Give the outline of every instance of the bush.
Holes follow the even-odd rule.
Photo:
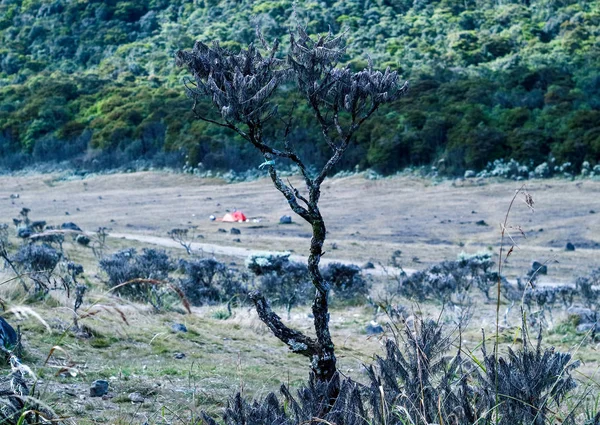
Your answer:
[[[130,248],[118,252],[108,257],[103,258],[99,263],[100,268],[105,272],[108,277],[107,286],[111,288],[136,279],[151,279],[161,281],[167,279],[169,272],[174,269],[173,264],[164,250],[160,250],[144,248],[142,254],[138,254],[134,248]],[[148,301],[148,285],[141,283],[131,283],[122,286],[114,291],[120,295],[137,300]]]
[[[11,261],[18,266],[22,270],[28,272],[46,272],[51,273],[57,266],[61,258],[61,254],[55,249],[45,244],[38,245],[36,244],[27,244],[22,246],[12,258]]]
[[[444,261],[423,271],[418,271],[410,276],[403,275],[396,290],[400,295],[422,301],[428,299],[442,300],[444,302],[452,301],[451,296],[465,297],[474,283],[489,299],[489,289],[497,280],[497,274],[491,271],[493,264],[490,254],[483,254],[467,255],[461,254],[457,261]]]
[[[488,355],[486,351],[485,338],[482,347],[485,365],[485,372],[479,376],[479,392],[491,411],[497,405],[500,420],[495,423],[499,425],[528,424],[542,425],[548,423],[547,418],[548,413],[557,411],[568,392],[575,388],[576,383],[569,373],[579,366],[579,361],[571,362],[572,358],[569,353],[555,352],[553,347],[542,350],[542,339],[541,326],[538,334],[536,346],[532,349],[533,345],[529,339],[526,325],[523,323],[523,339],[522,348],[516,352],[508,347],[508,359],[501,358],[497,361],[494,354]],[[562,423],[573,423],[572,417]],[[550,423],[557,422],[550,419]]]
[[[579,294],[582,298],[588,307],[600,307],[600,268],[599,268],[592,271],[590,275],[585,277],[578,277],[576,280],[576,288]]]
[[[483,344],[484,365],[470,355],[463,359],[460,347],[453,356],[449,351],[456,343],[455,338],[445,332],[438,322],[427,320],[397,329],[402,336],[386,341],[386,354],[384,358],[377,357],[376,365],[367,367],[368,383],[360,385],[348,378],[330,383],[316,382],[313,377],[293,396],[285,385],[281,386],[282,402],[273,392],[264,399],[250,403],[239,394],[229,403],[223,415],[223,422],[228,425],[242,425],[327,423],[345,425],[374,425],[397,424],[427,425],[436,423],[470,425],[475,423],[507,425],[519,424],[548,425],[552,423],[573,424],[573,419],[570,413],[559,416],[568,406],[563,406],[565,398],[576,385],[571,373],[580,363],[571,361],[571,355],[557,352],[552,348],[542,349],[540,335],[535,348],[530,348],[531,343],[525,334],[522,349],[515,351],[510,350],[507,358],[488,355]],[[204,421],[209,425],[218,423],[204,413]],[[549,417],[549,412],[557,412],[554,417]]]
[[[193,260],[180,260],[179,265],[179,269],[185,276],[178,282],[180,287],[186,297],[192,305],[197,306],[218,302],[222,302],[230,299],[245,292],[242,286],[235,278],[233,271],[229,269],[226,265],[214,259],[208,258]]]
[[[273,253],[265,253],[263,254],[251,255],[246,261],[247,268],[259,278],[258,289],[275,305],[285,306],[289,310],[294,306],[308,303],[312,298],[314,288],[309,278],[307,265],[295,262],[289,260],[289,254]]]
[[[330,283],[334,293],[334,297],[347,301],[353,300],[356,301],[366,298],[369,292],[370,286],[361,274],[361,268],[355,265],[347,265],[339,263],[330,263],[322,270],[322,274],[325,280]]]

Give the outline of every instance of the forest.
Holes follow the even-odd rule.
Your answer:
[[[119,167],[142,166],[241,171],[256,167],[262,159],[231,133],[195,119],[183,89],[184,69],[175,67],[175,51],[192,48],[194,41],[218,42],[233,52],[255,41],[255,27],[259,27],[267,40],[279,39],[285,47],[292,27],[303,25],[310,33],[345,32],[348,45],[342,62],[355,71],[366,67],[370,58],[377,68],[396,70],[410,85],[409,95],[383,108],[377,119],[366,123],[336,171],[370,168],[386,175],[410,166],[436,166],[442,175],[461,175],[467,170],[480,170],[499,158],[534,166],[544,162],[569,163],[577,171],[586,160],[593,167],[600,159],[600,3],[596,1],[556,0],[423,0],[277,1],[153,0],[131,1],[2,0],[0,8],[0,168],[8,171],[47,164],[94,171]],[[306,161],[320,167],[328,156],[327,145],[319,139],[320,129],[312,125],[310,112],[299,102],[294,112],[299,129],[289,136]],[[277,103],[291,108],[297,99],[282,94]]]

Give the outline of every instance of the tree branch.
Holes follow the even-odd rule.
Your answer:
[[[306,336],[300,332],[286,326],[278,315],[273,312],[269,304],[262,294],[258,291],[253,291],[249,293],[249,297],[254,304],[260,320],[265,323],[275,336],[288,346],[292,352],[311,357],[319,354],[319,346],[317,342],[311,338]]]
[[[294,190],[287,186],[279,177],[274,167],[271,164],[269,167],[269,173],[274,184],[277,189],[284,195],[288,202],[292,210],[297,214],[303,218],[308,222],[312,224],[313,222],[313,217],[309,211],[305,208],[300,205],[297,201],[298,198],[294,192]]]

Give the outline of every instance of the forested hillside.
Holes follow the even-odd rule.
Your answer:
[[[285,47],[290,27],[305,24],[309,32],[346,31],[348,43],[346,62],[353,68],[363,69],[369,53],[377,67],[397,69],[411,84],[410,94],[366,123],[342,166],[349,169],[357,165],[388,173],[409,165],[438,164],[449,175],[480,168],[495,158],[513,158],[523,163],[539,164],[554,155],[558,163],[570,161],[576,168],[586,159],[593,165],[600,161],[600,1],[568,0],[354,0],[298,1],[295,14],[292,1],[242,0],[140,0],[130,1],[62,0],[0,0],[0,168],[16,169],[38,162],[71,161],[73,165],[91,169],[109,168],[144,159],[157,165],[203,164],[206,169],[241,170],[254,167],[262,160],[228,131],[193,119],[190,101],[185,96],[181,80],[187,72],[174,66],[174,53],[179,49],[190,49],[195,41],[221,40],[222,45],[235,50],[255,40],[254,26],[259,25],[267,39],[280,38]],[[302,154],[319,164],[328,152],[302,103],[295,112],[300,128],[292,136]],[[281,93],[282,111],[295,100]]]

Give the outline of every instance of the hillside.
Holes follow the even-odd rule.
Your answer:
[[[443,165],[440,171],[450,175],[484,167],[491,159],[510,158],[539,165],[553,155],[558,163],[571,162],[575,172],[584,160],[596,165],[600,158],[600,1],[550,0],[495,1],[487,0],[404,0],[299,2],[294,13],[293,1],[143,0],[139,1],[51,0],[3,0],[0,4],[0,169],[18,169],[33,163],[70,161],[73,166],[89,169],[115,168],[141,159],[158,166],[203,165],[206,169],[242,170],[254,167],[261,160],[230,133],[194,120],[181,86],[185,71],[175,67],[173,56],[178,49],[190,49],[195,41],[219,40],[230,49],[239,49],[254,40],[254,26],[259,25],[268,39],[280,38],[284,46],[290,28],[300,23],[311,32],[346,31],[348,48],[345,61],[356,70],[366,66],[368,53],[378,67],[396,68],[411,84],[410,96],[379,112],[359,133],[356,146],[349,151],[341,168],[369,167],[388,174],[408,165]],[[320,141],[318,128],[311,127],[307,109],[297,109],[299,129],[292,135],[301,153],[317,164],[323,161],[326,145]],[[286,96],[280,100],[284,107],[295,99]]]

